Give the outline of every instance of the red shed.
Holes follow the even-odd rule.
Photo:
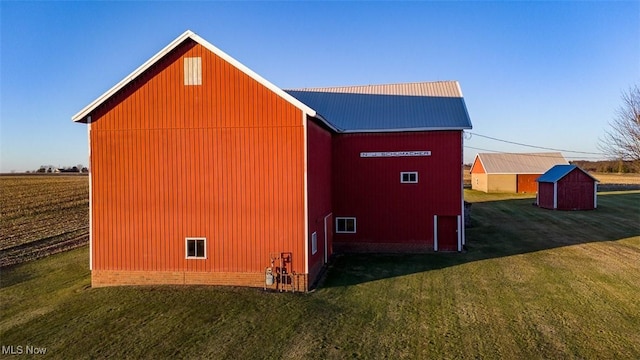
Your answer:
[[[538,206],[542,208],[564,210],[594,210],[597,206],[597,180],[585,171],[575,165],[556,165],[549,170],[537,179],[538,185],[538,191],[537,200]]]
[[[333,252],[335,235],[336,246],[348,250],[404,251],[427,250],[460,250],[464,241],[462,187],[462,130],[472,126],[457,82],[421,83],[365,87],[288,90],[280,89],[191,31],[187,31],[72,118],[88,125],[90,173],[90,264],[93,286],[140,284],[216,284],[308,290]]]

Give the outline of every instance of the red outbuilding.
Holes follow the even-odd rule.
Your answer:
[[[90,262],[93,286],[148,284],[200,284],[249,286],[308,291],[334,251],[418,251],[461,250],[464,243],[462,180],[462,131],[472,127],[459,86],[456,81],[329,88],[282,90],[189,30],[73,117],[74,121],[88,124],[90,175]]]
[[[567,210],[592,210],[597,208],[597,186],[598,180],[582,169],[574,165],[556,165],[549,170],[537,179],[538,185],[537,203],[539,207],[548,209]]]

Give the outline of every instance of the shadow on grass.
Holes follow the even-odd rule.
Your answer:
[[[472,227],[466,229],[466,251],[459,253],[404,254],[352,254],[338,255],[331,264],[325,280],[321,287],[331,287],[351,285],[450,267],[476,261],[527,253],[567,246],[596,242],[612,241],[640,235],[640,191],[631,193],[610,193],[598,194],[598,209],[591,211],[558,211],[542,209],[532,205],[534,198],[481,201],[474,202],[472,208]]]

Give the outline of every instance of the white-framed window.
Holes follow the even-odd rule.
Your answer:
[[[400,175],[400,182],[403,183],[418,183],[418,174],[417,170],[412,172],[401,172]]]
[[[354,217],[336,217],[336,233],[356,233],[356,218]]]
[[[202,64],[201,57],[184,57],[184,85],[202,85]]]
[[[187,259],[206,259],[206,238],[185,238],[185,253]]]
[[[311,237],[311,241],[312,255],[317,253],[318,249],[317,244],[317,232],[313,232]]]

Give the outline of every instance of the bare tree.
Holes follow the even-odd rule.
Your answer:
[[[609,122],[610,129],[606,131],[598,146],[600,150],[612,159],[633,161],[636,167],[640,167],[640,87],[636,84],[627,91],[622,93],[622,105],[618,108],[614,119]]]

